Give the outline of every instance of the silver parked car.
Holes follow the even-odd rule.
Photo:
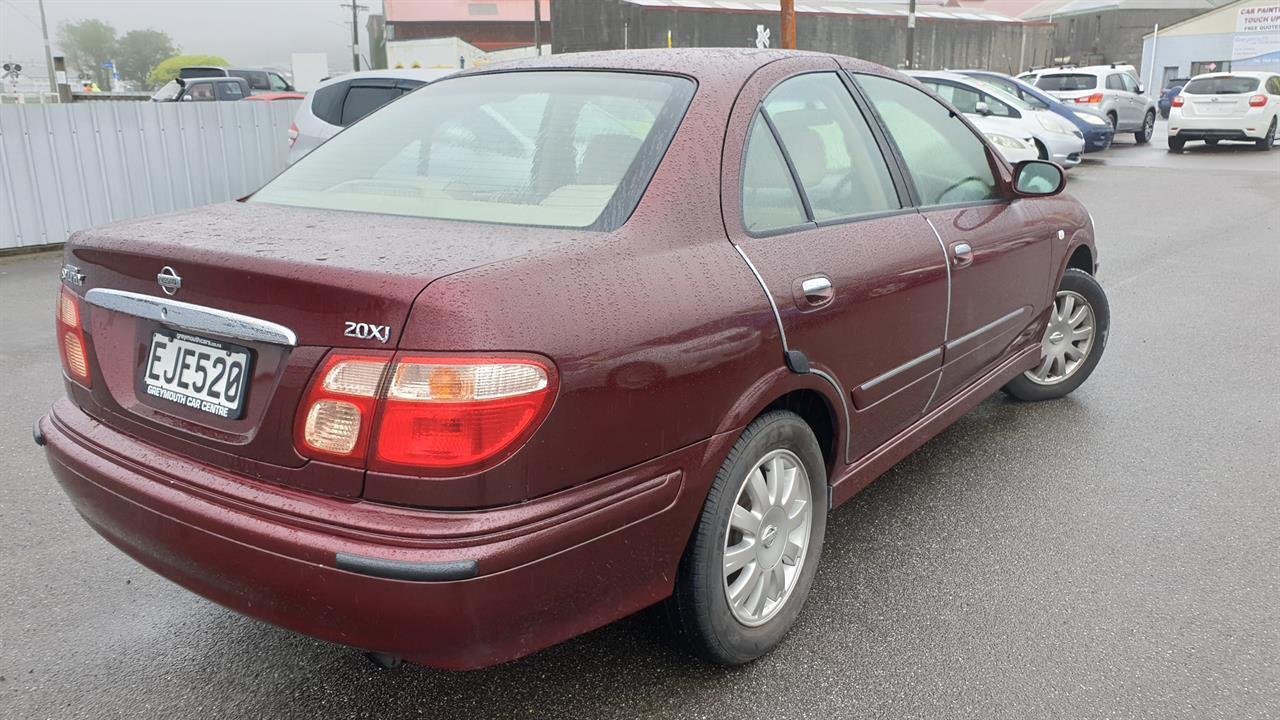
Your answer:
[[[1151,140],[1157,115],[1157,100],[1147,95],[1130,65],[1105,65],[1041,71],[1035,81],[1036,86],[1063,101],[1096,110],[1107,116],[1117,133],[1132,132],[1138,144],[1145,144]]]
[[[308,94],[298,111],[289,133],[290,139],[289,163],[293,163],[352,123],[404,94],[433,81],[452,74],[452,70],[399,69],[386,69],[351,73],[327,79]]]

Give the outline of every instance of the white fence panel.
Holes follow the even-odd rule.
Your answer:
[[[251,193],[284,168],[287,162],[287,131],[299,101],[196,103],[101,102],[92,103],[3,105],[0,114],[0,251],[60,243],[76,230],[130,218],[230,200]]]

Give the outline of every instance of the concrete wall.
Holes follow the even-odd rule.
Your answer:
[[[650,9],[613,0],[556,0],[552,7],[555,34],[552,45],[555,53],[630,48],[666,48],[669,30],[675,47],[755,47],[760,25],[770,30],[771,46],[777,47],[780,30],[778,13],[721,12]],[[985,68],[1008,72],[1046,63],[1050,53],[1051,27],[1046,24],[998,23],[917,18],[916,65],[922,69],[952,69]],[[894,67],[902,67],[906,58],[906,17],[893,17],[799,14],[797,21],[797,44],[800,49],[825,51],[860,58]]]
[[[253,192],[287,165],[288,129],[301,101],[160,103],[106,101],[52,105],[7,105],[0,108],[0,252],[61,243],[74,231],[119,220],[230,200]]]
[[[1158,22],[1163,27],[1199,14],[1202,10],[1188,10],[1142,9],[1138,10],[1112,10],[1095,13],[1084,13],[1054,18],[1052,64],[1069,63],[1082,66],[1111,63],[1128,63],[1136,66],[1141,59],[1144,35],[1150,33]]]

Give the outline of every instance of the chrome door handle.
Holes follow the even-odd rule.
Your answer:
[[[831,300],[833,296],[833,287],[830,279],[823,277],[814,277],[803,280],[801,286],[801,290],[804,297],[808,302],[816,305],[825,303]]]
[[[972,263],[973,257],[972,249],[969,243],[962,242],[952,245],[953,260],[955,267],[963,267]]]

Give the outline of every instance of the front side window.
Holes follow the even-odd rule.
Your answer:
[[[267,184],[250,201],[294,206],[495,223],[611,230],[629,218],[662,158],[694,93],[694,84],[685,78],[620,72],[534,71],[484,74],[449,79],[423,87],[338,134]]]
[[[241,86],[237,83],[231,82],[220,82],[216,84],[218,100],[238,100],[244,98],[244,93]]]
[[[877,76],[860,74],[855,77],[871,101],[902,155],[919,194],[921,204],[928,206],[984,201],[1000,197],[985,145],[964,122],[952,115],[950,110],[925,93],[904,83]]]
[[[900,206],[887,165],[867,122],[843,83],[835,73],[806,74],[785,81],[770,93],[763,106],[791,160],[815,220],[820,222],[895,209]]]
[[[283,77],[278,74],[273,72],[268,74],[271,89],[275,91],[286,91],[290,90],[290,85]]]
[[[1106,79],[1106,89],[1111,90],[1122,91],[1126,89],[1122,79],[1122,75],[1118,74],[1109,74]]]
[[[1139,83],[1133,76],[1126,73],[1121,75],[1122,82],[1126,91],[1137,94],[1139,91]]]

